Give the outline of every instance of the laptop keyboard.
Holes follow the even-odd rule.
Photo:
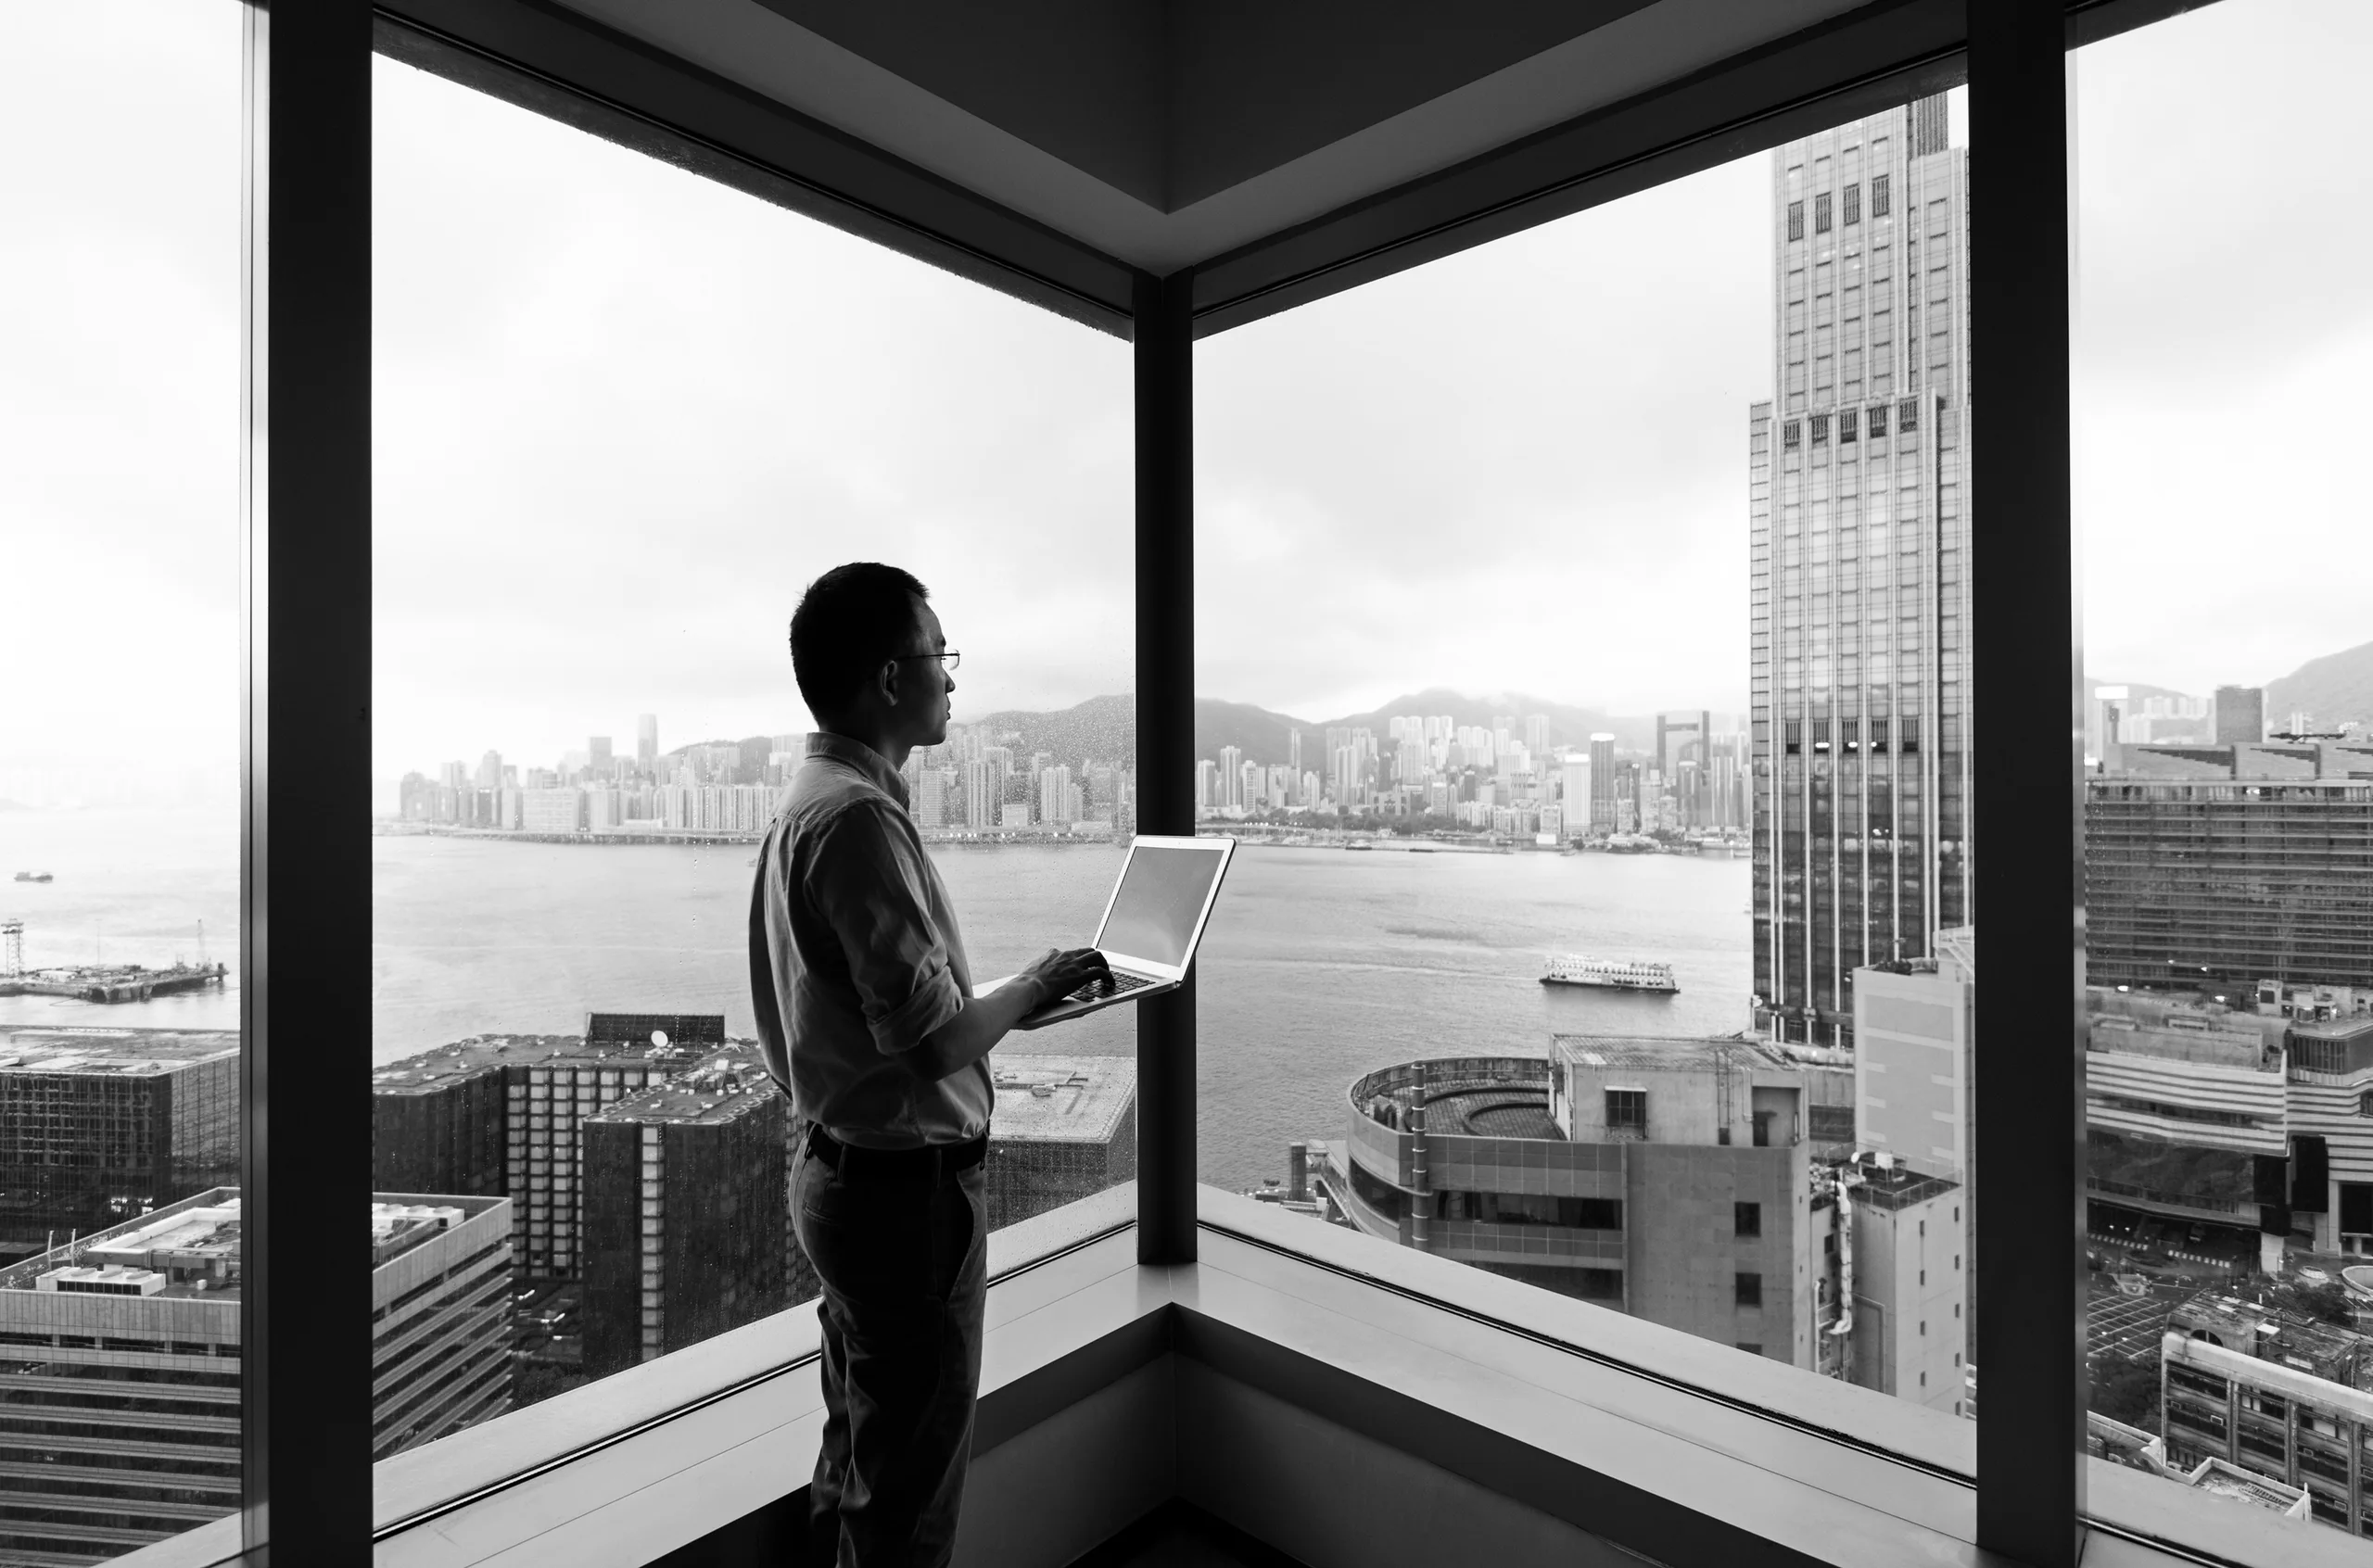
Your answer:
[[[1124,993],[1155,983],[1151,979],[1115,970],[1108,980],[1093,980],[1071,993],[1065,999],[1085,1002],[1099,1000]]]

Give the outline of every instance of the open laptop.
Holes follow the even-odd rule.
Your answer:
[[[1052,1001],[1019,1021],[1016,1028],[1029,1030],[1176,989],[1188,969],[1236,845],[1233,839],[1138,835],[1133,841],[1092,945],[1104,955],[1112,974],[1110,984],[1098,981]],[[975,990],[984,995],[1016,977],[1007,976]]]

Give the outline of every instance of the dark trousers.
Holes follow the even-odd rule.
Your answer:
[[[803,1154],[796,1178],[795,1233],[821,1280],[822,1382],[827,1418],[811,1493],[809,1562],[848,1568],[937,1568],[950,1560],[970,1453],[982,1352],[986,1237],[983,1172],[978,1166],[935,1183],[844,1179],[812,1154]]]

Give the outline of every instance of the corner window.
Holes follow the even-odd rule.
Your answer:
[[[438,1358],[460,1375],[377,1434],[382,1455],[673,1352],[813,1296],[816,1273],[786,1230],[806,1135],[755,1043],[745,931],[765,836],[822,725],[795,679],[784,630],[806,584],[853,556],[905,567],[924,585],[959,670],[920,654],[897,665],[901,679],[950,683],[953,722],[903,759],[856,751],[850,768],[903,808],[952,904],[976,982],[1015,971],[1053,942],[1086,939],[1135,828],[1129,346],[750,195],[384,57],[374,64],[376,467],[374,746],[388,775],[374,803],[374,1182],[420,1206],[508,1201],[516,1222],[485,1295],[436,1298]],[[1128,1180],[1135,1174],[1135,1007],[1118,1007],[1007,1043],[989,1063],[988,1224],[998,1228]]]

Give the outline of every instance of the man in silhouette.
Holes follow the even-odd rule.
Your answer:
[[[988,1053],[1022,1017],[1108,971],[1094,949],[1048,953],[1010,983],[976,998],[954,909],[911,819],[901,769],[914,748],[945,740],[957,661],[921,583],[894,566],[862,562],[836,567],[809,585],[790,625],[791,653],[800,691],[819,727],[765,838],[753,891],[748,939],[756,1023],[768,1065],[807,1131],[793,1181],[796,1235],[821,1280],[822,1379],[827,1418],[812,1490],[810,1562],[849,1568],[944,1564],[949,1560],[969,1456],[981,1358],[986,1233],[982,1164],[994,1097]]]

